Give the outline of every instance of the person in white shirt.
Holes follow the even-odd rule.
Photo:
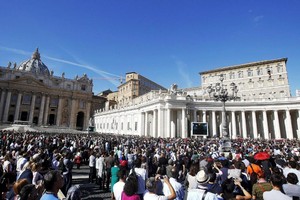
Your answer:
[[[290,173],[292,173],[296,174],[296,175],[299,181],[300,179],[300,170],[297,169],[297,165],[296,161],[289,161],[288,163],[288,167],[286,167],[283,169],[283,173],[286,178],[288,177],[286,176]],[[300,185],[300,182],[296,183],[299,185]]]
[[[96,177],[96,160],[95,153],[96,152],[92,151],[89,158],[89,165],[90,169],[89,176],[89,181],[91,184]]]
[[[168,177],[166,176],[161,177],[158,173],[155,177],[156,178],[152,177],[151,176],[148,180],[147,178],[146,185],[147,191],[144,196],[143,199],[146,200],[171,200],[176,198],[176,194],[173,187],[169,181]],[[157,181],[161,181],[158,179],[162,179],[164,183],[168,186],[170,193],[171,194],[167,196],[163,195],[157,195],[156,193],[156,189]]]
[[[185,193],[183,185],[177,181],[177,178],[179,174],[175,166],[171,170],[171,178],[170,176],[169,181],[173,188],[176,194],[176,200],[183,200],[185,195]],[[163,193],[166,197],[167,196],[171,195],[171,193],[169,189],[170,188],[166,186],[168,185],[164,182],[163,187]]]
[[[267,191],[263,193],[263,199],[266,200],[292,200],[292,197],[290,197],[281,192],[280,188],[282,187],[282,183],[283,181],[281,176],[273,174],[270,179],[272,184],[273,188],[271,191]]]
[[[126,178],[126,171],[124,170],[120,170],[118,172],[118,176],[119,180],[118,182],[114,184],[113,188],[113,192],[115,200],[121,200],[121,195],[124,189],[125,182]]]
[[[141,164],[141,159],[139,158],[138,157],[135,161],[135,168],[130,171],[130,175],[132,172],[132,170],[135,170],[135,172],[138,178],[138,189],[137,194],[141,196],[144,194],[145,190],[145,182],[147,178],[147,173],[146,169],[142,168],[141,166],[142,162]]]

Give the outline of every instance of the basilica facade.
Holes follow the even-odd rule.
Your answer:
[[[73,79],[66,78],[64,73],[60,76],[54,76],[54,72],[49,70],[47,66],[42,61],[38,48],[33,54],[31,58],[18,65],[10,63],[5,67],[0,67],[0,85],[1,93],[0,100],[0,124],[15,123],[19,121],[26,122],[38,126],[50,126],[65,127],[73,129],[83,130],[87,129],[94,110],[102,108],[104,104],[105,99],[95,96],[92,91],[93,87],[93,81],[85,74],[82,76],[77,76]]]
[[[300,138],[300,97],[292,97],[290,91],[286,66],[287,58],[272,60],[262,61],[233,66],[223,67],[208,71],[200,72],[201,86],[192,88],[179,89],[175,83],[168,90],[153,90],[150,92],[132,99],[126,106],[116,105],[95,111],[94,118],[96,131],[100,133],[127,134],[155,137],[179,137],[184,138],[193,136],[192,127],[192,122],[202,122],[207,124],[208,130],[206,137],[222,137],[222,110],[222,102],[212,99],[207,89],[210,86],[219,82],[220,75],[224,78],[224,87],[229,89],[231,83],[234,81],[238,88],[238,98],[234,100],[228,100],[226,103],[226,121],[228,125],[229,138],[251,138],[274,139],[287,138],[289,139]]]

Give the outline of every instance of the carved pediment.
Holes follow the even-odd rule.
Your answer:
[[[22,78],[15,79],[10,81],[11,84],[15,84],[24,86],[25,87],[32,87],[30,88],[37,87],[45,87],[45,84],[39,80],[35,79],[31,77],[20,77]]]

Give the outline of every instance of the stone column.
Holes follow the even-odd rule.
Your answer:
[[[144,136],[148,136],[149,132],[148,134],[148,112],[145,112],[145,125],[144,129],[145,127],[144,132]]]
[[[48,123],[49,109],[50,100],[50,96],[49,95],[46,99],[45,109],[44,116],[44,120],[43,124],[47,125]]]
[[[268,125],[267,112],[265,109],[263,112],[263,122],[264,134],[263,138],[266,139],[272,139],[270,138],[269,137],[269,130]]]
[[[245,111],[241,111],[242,119],[242,136],[243,138],[247,138],[248,137],[247,134],[247,129],[246,120],[246,116]]]
[[[89,126],[89,121],[91,116],[90,115],[91,106],[91,102],[87,102],[86,115],[85,120],[83,125],[83,129],[86,130]]]
[[[3,114],[4,102],[5,94],[6,94],[5,90],[2,90],[1,94],[0,105],[0,121],[2,121]]]
[[[186,110],[185,108],[182,108],[182,124],[181,129],[182,127],[181,133],[182,131],[181,138],[186,138],[187,136],[187,130],[188,132],[187,125]],[[196,113],[194,109],[194,117],[196,116]],[[194,119],[194,121],[196,121],[195,118]]]
[[[195,109],[193,109],[193,121],[195,122],[199,121],[197,119],[197,110]]]
[[[212,111],[212,127],[213,133],[212,134],[213,136],[217,135],[217,130],[216,119],[216,115],[215,111]]]
[[[33,121],[34,111],[35,105],[36,95],[34,94],[32,94],[31,104],[29,118],[29,122],[32,123]]]
[[[171,120],[170,122],[171,118],[171,111],[168,107],[167,109],[166,113],[167,112],[166,127],[166,133],[165,137],[170,137],[171,135],[171,129],[170,124],[171,126]]]
[[[300,139],[300,110],[298,110],[297,124],[297,139]]]
[[[275,135],[275,139],[277,139],[281,138],[281,134],[279,121],[278,112],[277,110],[274,110],[274,127]]]
[[[62,102],[63,100],[60,96],[59,98],[58,105],[56,117],[56,126],[60,126],[61,125],[60,121],[61,123],[62,111]]]
[[[140,119],[140,131],[139,132],[140,136],[141,136],[145,135],[144,130],[145,132],[145,113],[143,112],[141,112]]]
[[[157,120],[158,118],[157,122],[158,126],[157,125],[158,129],[158,133],[157,136],[159,137],[163,137],[163,124],[164,124],[162,120],[163,120],[162,113],[164,112],[160,109],[162,108],[158,108],[158,112],[157,115],[158,113]]]
[[[77,112],[76,105],[76,101],[77,103],[76,99],[72,99],[71,104],[71,109],[70,120],[69,127],[73,129],[74,128],[76,128],[75,120],[78,120],[76,119],[75,119],[77,115],[75,113]],[[105,122],[105,127],[107,130],[107,125]]]
[[[286,112],[285,126],[286,128],[286,135],[287,139],[293,139],[293,131],[292,126],[291,117],[289,109],[287,109]]]
[[[11,91],[8,91],[7,93],[5,106],[4,110],[3,121],[6,122],[8,121],[8,116],[10,105],[11,101],[10,103],[11,99]]]
[[[20,104],[21,106],[22,93],[18,93],[18,95],[16,107],[14,116],[14,120],[19,120]]]
[[[256,113],[255,111],[252,111],[252,119],[253,133],[253,137],[256,138],[257,138],[258,134],[257,126]]]
[[[206,113],[205,109],[202,113],[202,122],[207,122],[206,119]]]
[[[42,125],[44,113],[45,103],[45,98],[46,98],[44,94],[43,95],[41,101],[40,110],[39,114],[38,123],[39,126]]]
[[[155,108],[153,111],[153,121],[152,126],[153,126],[152,130],[153,130],[152,136],[155,137],[157,137],[157,121],[156,123],[157,119],[157,111]]]
[[[237,135],[236,120],[236,118],[235,111],[233,111],[231,112],[232,120],[232,139],[235,139]]]

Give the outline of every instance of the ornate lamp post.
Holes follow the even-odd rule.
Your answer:
[[[210,98],[212,98],[217,101],[221,101],[222,103],[222,136],[226,138],[228,138],[228,128],[226,115],[225,102],[229,100],[233,100],[237,99],[237,94],[238,90],[236,84],[232,82],[230,85],[229,92],[227,88],[227,87],[228,86],[223,84],[224,79],[223,75],[220,75],[220,82],[215,84],[214,87],[211,83],[211,85],[207,87],[207,91],[209,94]]]

